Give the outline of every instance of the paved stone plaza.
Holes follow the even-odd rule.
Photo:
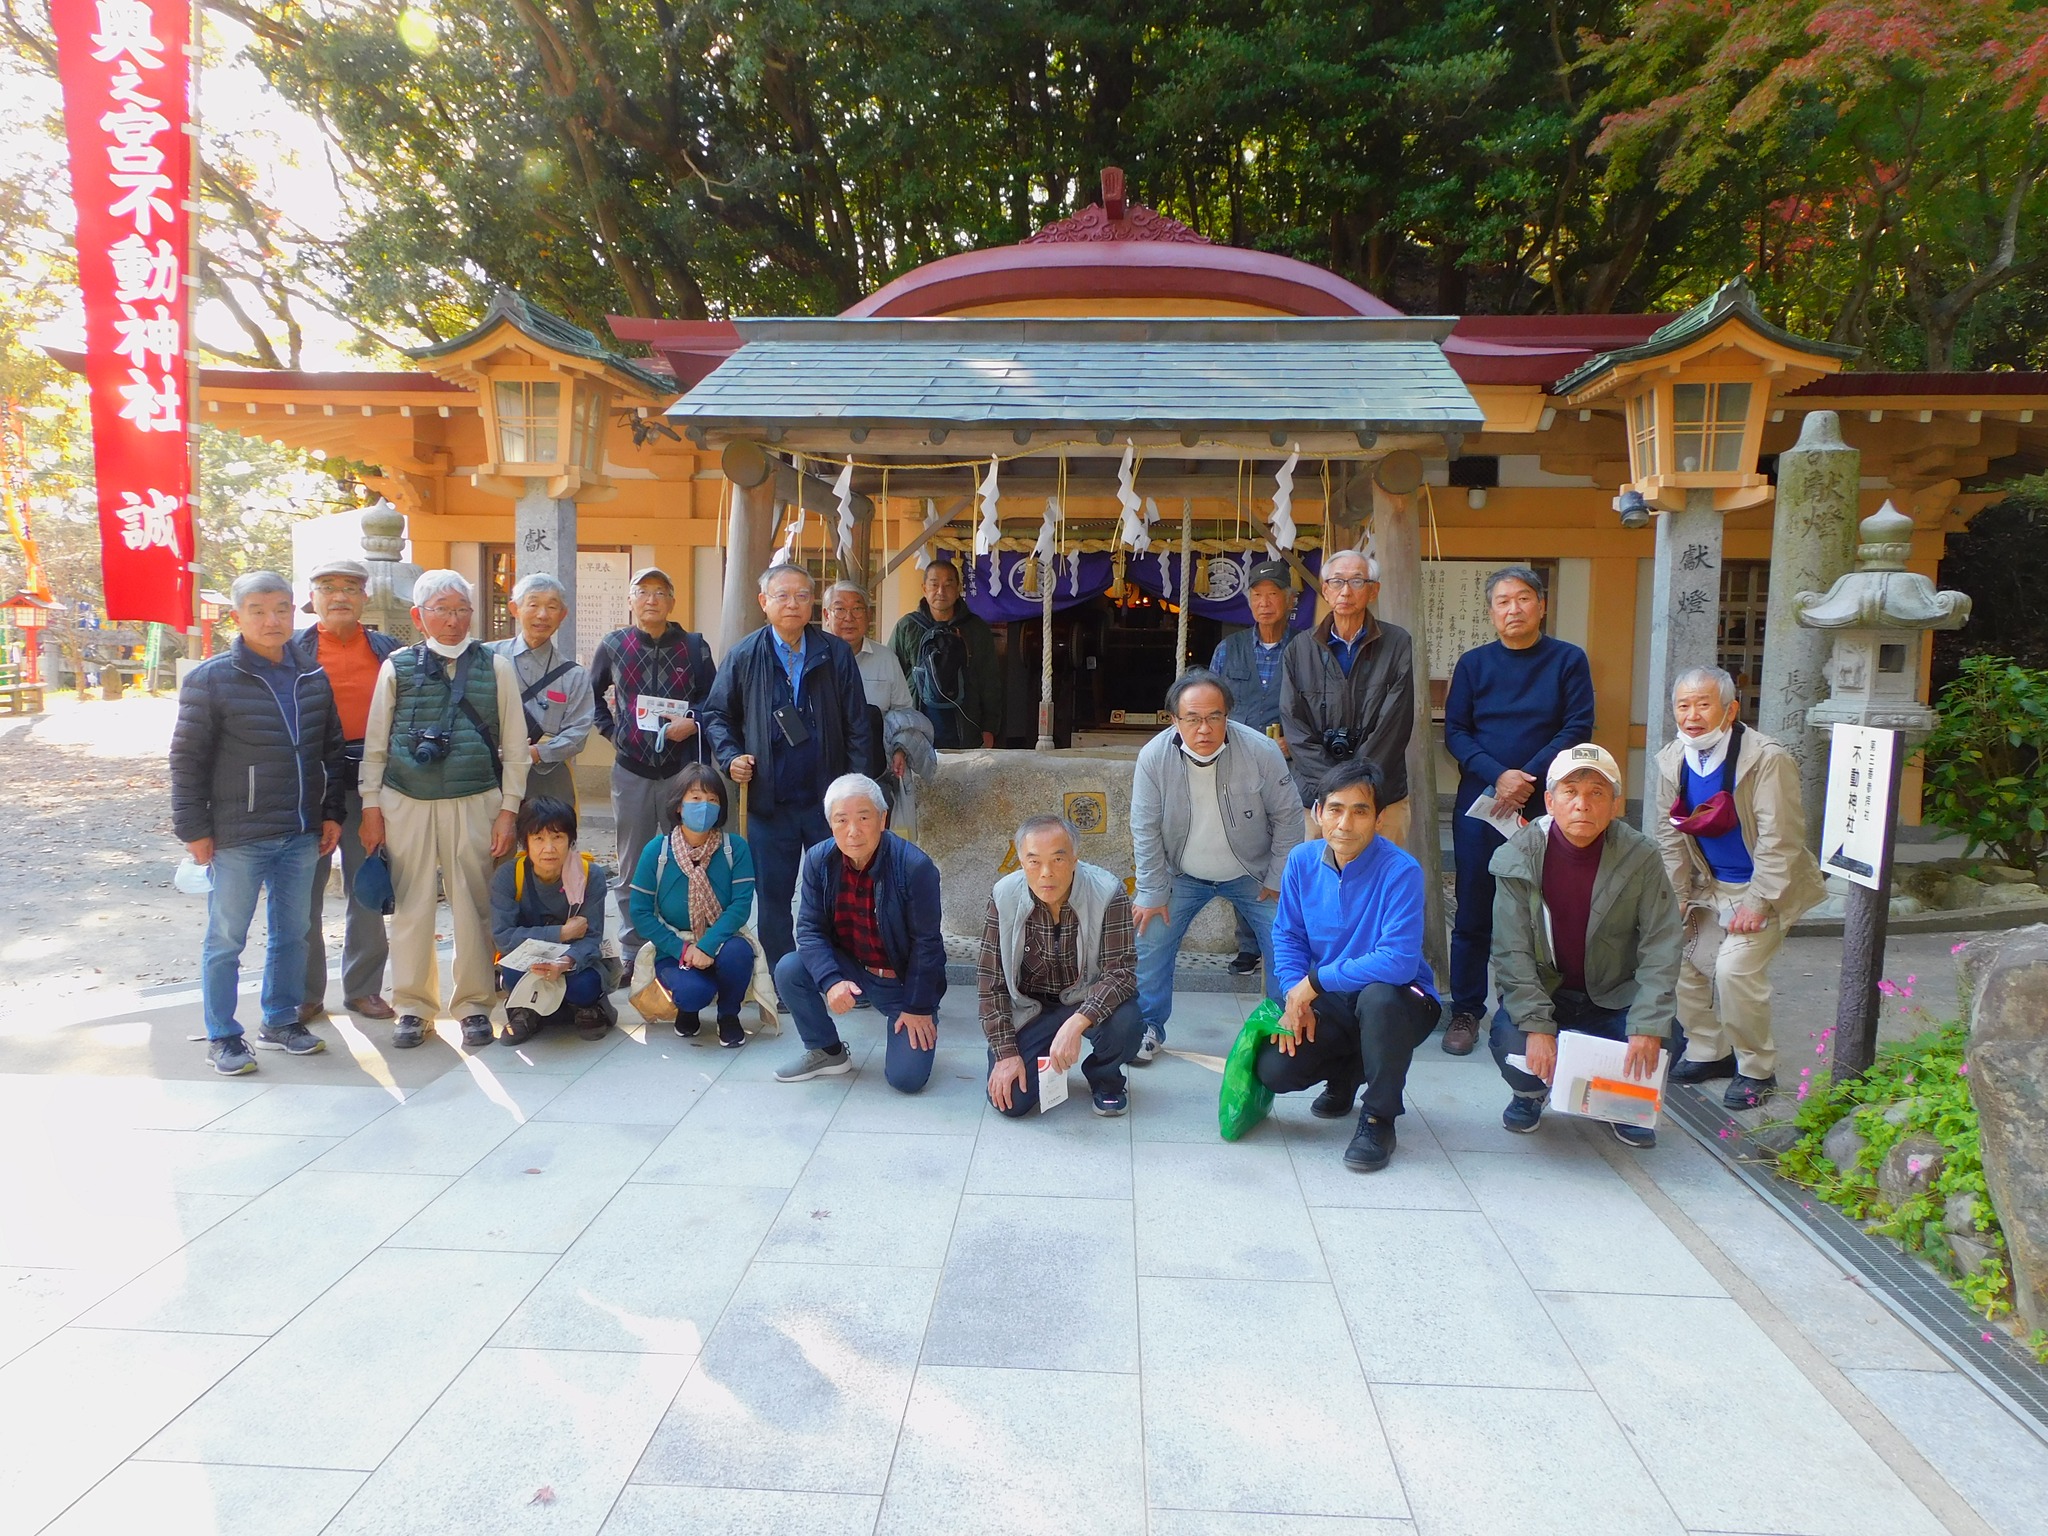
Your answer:
[[[1393,1168],[1360,1178],[1338,1162],[1349,1127],[1312,1120],[1300,1094],[1241,1145],[1216,1139],[1212,1066],[1244,1014],[1237,997],[1187,999],[1168,1056],[1136,1074],[1131,1117],[1100,1121],[1078,1099],[1031,1123],[987,1111],[971,1018],[949,1005],[931,1089],[906,1100],[873,1069],[791,1088],[768,1080],[792,1036],[729,1052],[635,1031],[460,1056],[443,1044],[388,1056],[345,1015],[321,1028],[335,1048],[305,1061],[265,1051],[257,1077],[205,1080],[190,997],[174,993],[63,1033],[104,1044],[105,1057],[0,1078],[0,1126],[10,1170],[0,1209],[0,1530],[60,1533],[642,1533],[1091,1532],[1221,1536],[1545,1532],[1919,1533],[2048,1531],[2048,1452],[1675,1129],[1640,1158],[1569,1122],[1510,1139],[1491,1061],[1420,1053]],[[855,1057],[875,1050],[875,1015],[855,1013]]]

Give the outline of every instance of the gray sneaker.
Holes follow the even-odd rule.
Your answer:
[[[1133,1065],[1148,1065],[1153,1061],[1164,1045],[1160,1033],[1154,1026],[1146,1025],[1141,1040],[1133,1059]]]
[[[259,1028],[255,1041],[259,1048],[283,1050],[292,1055],[309,1055],[326,1050],[326,1042],[308,1029],[302,1023],[295,1022],[275,1027],[266,1026]]]
[[[803,1055],[789,1065],[776,1071],[776,1081],[787,1083],[801,1082],[824,1076],[843,1075],[853,1070],[850,1052],[843,1043],[836,1052],[808,1048]]]

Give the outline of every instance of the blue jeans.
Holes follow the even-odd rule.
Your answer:
[[[1142,1038],[1144,1023],[1139,1005],[1134,998],[1120,1005],[1109,1017],[1083,1034],[1092,1047],[1079,1063],[1092,1092],[1122,1093],[1126,1084],[1125,1069],[1134,1058]],[[1011,1108],[999,1112],[1013,1119],[1033,1113],[1038,1107],[1038,1058],[1048,1053],[1058,1030],[1075,1011],[1064,1004],[1040,1004],[1041,1011],[1018,1029],[1017,1048],[1024,1063],[1025,1077],[1022,1087],[1012,1091]],[[998,1057],[992,1048],[988,1053],[988,1066],[992,1073]]]
[[[911,1043],[908,1032],[894,1028],[898,1017],[903,1011],[904,991],[901,980],[874,976],[841,954],[840,964],[860,989],[862,997],[881,1014],[886,1034],[885,1077],[891,1087],[906,1093],[918,1093],[928,1082],[935,1056],[935,1048],[920,1050]],[[791,952],[775,965],[774,976],[780,999],[789,1009],[802,1042],[808,1049],[835,1051],[843,1044],[821,991],[799,955]]]
[[[1453,1016],[1484,1017],[1488,991],[1488,965],[1492,932],[1495,881],[1489,869],[1490,858],[1506,841],[1493,827],[1463,813],[1469,801],[1461,793],[1452,821],[1455,867],[1456,912],[1450,942],[1450,990]]]
[[[1602,1009],[1583,994],[1562,989],[1553,996],[1554,1015],[1559,1031],[1574,1031],[1612,1040],[1624,1040],[1627,1035],[1627,1009]],[[1507,1063],[1508,1056],[1525,1054],[1528,1035],[1513,1025],[1504,1006],[1496,1009],[1490,1031],[1489,1046],[1502,1075],[1518,1098],[1547,1098],[1550,1087],[1539,1078]]]
[[[605,995],[602,973],[594,966],[585,966],[569,973],[564,979],[564,995],[562,1003],[554,1013],[543,1016],[543,1024],[568,1023],[575,1008],[596,1005]],[[496,971],[500,986],[508,992],[515,988],[525,976],[524,972],[500,966]]]
[[[754,951],[746,938],[736,935],[726,940],[713,957],[714,963],[709,970],[698,970],[664,958],[655,960],[654,974],[681,1014],[697,1014],[716,998],[716,1016],[721,1019],[737,1018],[754,975]]]
[[[1144,1024],[1162,1041],[1172,1012],[1174,963],[1185,934],[1197,915],[1216,899],[1226,900],[1237,913],[1239,925],[1251,927],[1264,963],[1266,996],[1277,999],[1272,950],[1272,930],[1277,910],[1277,900],[1260,900],[1261,883],[1250,875],[1223,882],[1204,881],[1185,874],[1176,874],[1169,889],[1166,919],[1154,919],[1137,938],[1138,1001]]]
[[[213,888],[208,900],[208,923],[202,949],[202,998],[206,1031],[210,1041],[236,1037],[244,1033],[236,1019],[240,965],[259,894],[267,892],[267,942],[261,1000],[263,1027],[279,1028],[296,1021],[304,996],[310,887],[318,860],[319,834],[305,833],[264,839],[215,850],[212,866]]]

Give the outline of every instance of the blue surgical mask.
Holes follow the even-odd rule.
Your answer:
[[[685,801],[681,807],[681,818],[683,826],[691,832],[706,833],[714,829],[719,819],[720,808],[716,802],[707,800]]]

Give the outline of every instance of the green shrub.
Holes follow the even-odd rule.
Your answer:
[[[1967,837],[1973,847],[1987,847],[2005,864],[2037,871],[2048,853],[2048,670],[2029,669],[2001,657],[1971,657],[1962,663],[1961,676],[1944,691],[1939,702],[1940,724],[1925,746],[1924,819]]]

